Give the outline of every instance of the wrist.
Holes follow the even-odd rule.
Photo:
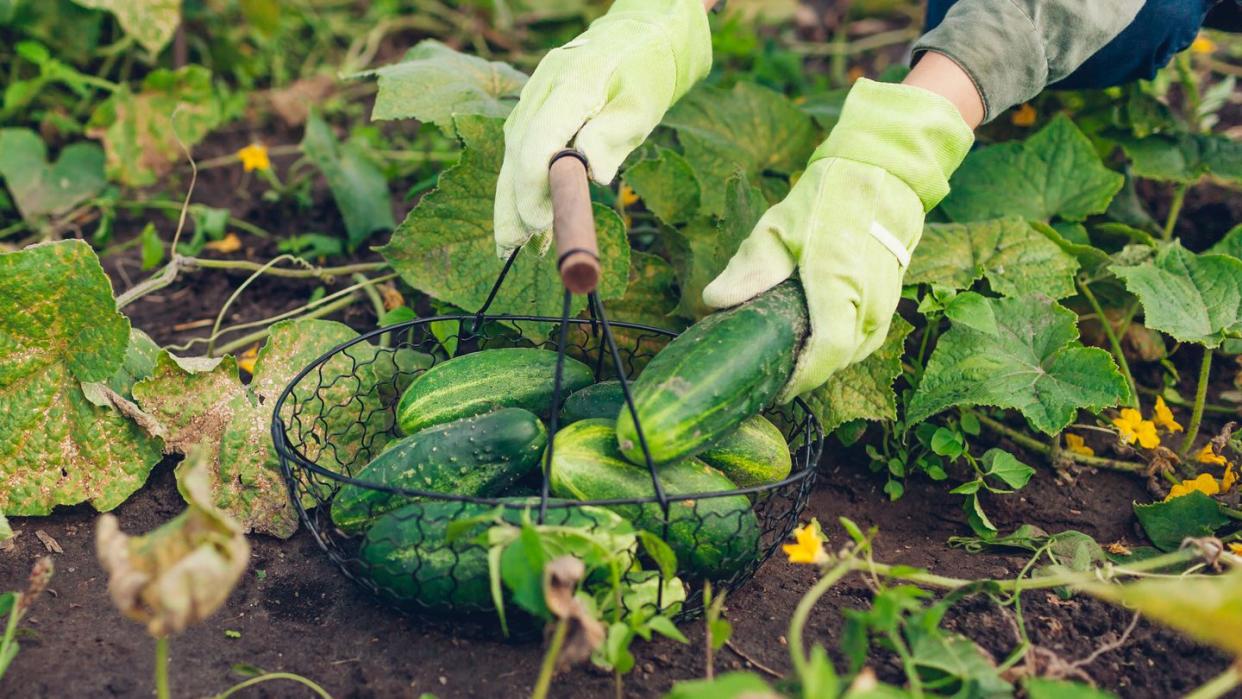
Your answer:
[[[952,103],[968,126],[973,130],[981,123],[985,114],[985,107],[980,90],[968,72],[946,55],[935,51],[926,51],[919,57],[918,61],[904,80],[903,84],[923,89],[942,96]]]

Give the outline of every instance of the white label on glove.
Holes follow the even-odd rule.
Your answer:
[[[902,243],[889,231],[878,222],[873,221],[870,226],[869,231],[871,235],[894,255],[903,269],[908,268],[910,260],[910,253]]]

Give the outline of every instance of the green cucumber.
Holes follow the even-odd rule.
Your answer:
[[[519,408],[503,408],[494,412],[428,428],[397,441],[354,476],[357,480],[404,488],[485,497],[498,495],[515,483],[538,463],[547,441],[546,431],[535,414]],[[332,521],[345,533],[357,533],[380,515],[410,502],[410,498],[379,490],[346,484],[333,498],[331,513]]]
[[[567,424],[585,419],[598,418],[614,419],[625,404],[624,395],[619,381],[604,381],[583,388],[569,395],[563,402],[560,417],[561,424]]]
[[[488,412],[498,407],[519,407],[544,416],[551,402],[557,354],[548,350],[525,348],[507,348],[480,351],[459,356],[434,366],[414,379],[404,393],[397,409],[398,425],[408,435],[426,427]],[[562,378],[562,396],[593,383],[593,372],[579,361],[565,357]]]
[[[771,404],[788,381],[809,326],[804,297],[798,281],[788,281],[735,308],[710,315],[683,332],[655,356],[630,387],[648,450],[656,463],[674,462],[702,451]],[[618,413],[617,432],[622,453],[635,464],[645,463],[632,417],[626,408]]]
[[[759,533],[758,522],[747,496],[737,495],[670,502],[668,533],[664,533],[664,514],[657,503],[608,506],[636,526],[663,537],[677,555],[680,573],[693,578],[724,579],[757,561]],[[606,419],[587,419],[570,424],[556,434],[549,485],[556,496],[582,500],[652,497],[655,493],[649,469],[629,463],[618,450],[614,422]],[[657,467],[663,491],[670,496],[733,490],[737,486],[721,473],[695,458]]]
[[[496,506],[450,501],[426,501],[407,505],[380,517],[368,531],[358,555],[367,566],[372,580],[396,601],[427,611],[464,613],[494,611],[489,582],[487,548],[477,540],[491,525],[484,516]],[[620,518],[616,514],[597,507],[581,506],[569,508],[548,508],[544,521],[546,525],[584,527],[615,527]],[[452,543],[447,538],[449,523],[474,518],[481,519],[467,530],[455,533]],[[503,508],[503,520],[520,525],[525,509]],[[506,502],[537,504],[538,498],[505,498]]]
[[[775,483],[789,476],[792,466],[791,452],[784,436],[778,427],[761,415],[757,415],[742,422],[736,430],[719,440],[708,449],[697,455],[701,460],[720,471],[741,487],[747,487]]]

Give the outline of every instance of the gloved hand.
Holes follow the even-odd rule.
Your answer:
[[[781,396],[782,403],[823,384],[831,374],[867,356],[883,343],[901,293],[902,277],[921,234],[925,215],[949,192],[948,180],[973,143],[973,132],[950,101],[922,88],[858,80],[848,96],[839,121],[784,200],[767,211],[721,274],[704,289],[703,301],[713,308],[737,305],[782,282],[798,268],[812,326],[792,376]]]
[[[711,43],[707,15],[701,0],[617,0],[606,15],[592,23],[588,30],[564,46],[547,53],[523,89],[518,104],[505,122],[505,155],[497,186],[494,213],[494,234],[501,258],[534,236],[549,231],[553,222],[547,171],[551,157],[572,142],[590,160],[591,176],[602,184],[610,183],[624,159],[647,138],[670,106],[711,70]]]

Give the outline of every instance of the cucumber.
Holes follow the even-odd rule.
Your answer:
[[[625,404],[624,394],[619,381],[604,381],[583,388],[569,395],[563,403],[560,418],[561,424],[568,424],[580,420],[594,418],[603,418],[614,419]]]
[[[503,408],[494,412],[431,427],[397,441],[354,476],[358,480],[397,487],[483,497],[498,495],[515,483],[538,463],[547,441],[546,430],[534,413],[518,408]],[[334,497],[331,507],[332,521],[345,533],[358,533],[377,517],[412,501],[409,497],[354,485],[345,485]]]
[[[759,535],[758,522],[747,496],[738,495],[670,502],[668,533],[664,534],[664,516],[658,503],[608,506],[612,510],[630,520],[635,526],[663,537],[677,555],[680,573],[691,578],[724,579],[740,571],[757,560]],[[629,463],[618,450],[613,420],[588,419],[569,424],[556,435],[550,482],[552,491],[556,496],[582,500],[653,497],[654,490],[649,469]],[[737,487],[726,476],[697,459],[691,458],[658,467],[658,472],[663,489],[667,495],[683,495],[731,490]]]
[[[699,455],[700,460],[720,471],[742,488],[777,482],[789,476],[792,466],[791,452],[781,430],[760,414],[746,420],[733,432],[725,436]]]
[[[648,449],[655,463],[674,462],[702,451],[771,404],[788,381],[809,326],[804,296],[798,281],[787,281],[735,308],[707,316],[677,337],[655,356],[630,387]],[[645,463],[633,421],[627,409],[618,413],[617,430],[621,452],[635,464]]]
[[[426,427],[488,412],[498,407],[519,407],[541,415],[546,415],[551,400],[557,354],[548,350],[525,348],[507,348],[481,351],[459,356],[434,366],[415,378],[404,392],[397,409],[398,425],[408,435]],[[562,396],[593,383],[593,372],[585,365],[567,356],[564,361],[562,380]]]
[[[426,611],[463,613],[494,611],[489,583],[487,548],[476,540],[491,524],[483,520],[456,536],[451,543],[447,540],[447,528],[450,522],[486,515],[494,506],[462,502],[426,501],[407,505],[380,517],[368,531],[358,554],[369,570],[372,580],[397,601]],[[615,526],[620,516],[601,508],[583,506],[568,508],[548,508],[544,522],[549,525],[582,527]],[[525,509],[503,508],[503,519],[513,524],[520,524]],[[537,508],[538,499],[506,498],[505,502],[528,503]]]

